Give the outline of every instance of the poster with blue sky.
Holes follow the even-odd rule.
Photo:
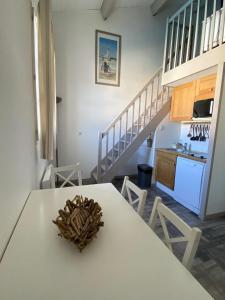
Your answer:
[[[96,30],[96,60],[95,73],[96,77],[95,80],[97,84],[101,84],[119,86],[120,84],[120,71],[121,49],[121,36],[114,34],[104,32]]]

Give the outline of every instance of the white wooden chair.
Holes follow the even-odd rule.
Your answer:
[[[131,206],[134,207],[135,204],[138,203],[137,213],[141,216],[143,216],[146,199],[147,195],[147,191],[146,190],[142,190],[133,183],[130,181],[128,176],[125,176],[122,188],[121,193],[124,197],[128,196],[128,200]],[[139,197],[133,200],[131,192],[132,192]]]
[[[79,186],[82,185],[82,179],[80,167],[79,163],[76,164],[67,166],[66,166],[55,168],[57,167],[51,166],[51,188],[55,188],[55,184],[56,178],[57,176],[64,181],[62,183],[59,187],[63,187],[67,184],[71,184],[69,185],[74,186],[76,185],[71,181],[73,176],[76,177],[75,175],[77,175],[78,184]],[[66,173],[66,176],[62,175],[62,173]]]
[[[168,247],[173,253],[172,243],[187,242],[186,248],[184,254],[182,261],[183,265],[188,269],[190,269],[198,247],[201,235],[201,230],[197,227],[192,228],[188,225],[179,217],[172,211],[162,203],[162,199],[160,197],[156,197],[150,219],[149,223],[150,227],[154,230],[157,220],[158,215],[162,226],[165,240],[164,241]],[[171,238],[169,235],[168,229],[166,224],[166,220],[170,221],[184,236]]]

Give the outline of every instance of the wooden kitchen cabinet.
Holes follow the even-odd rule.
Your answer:
[[[192,119],[193,109],[193,104],[195,100],[196,81],[193,81],[188,83],[174,88],[173,91],[172,97],[171,112],[170,117],[171,121],[188,121]]]
[[[200,100],[202,100],[214,98],[215,93],[216,79],[216,74],[212,74],[212,75],[198,79],[196,82],[196,90],[195,101]]]
[[[155,175],[156,181],[157,181],[164,185],[172,190],[174,190],[175,177],[176,167],[176,162],[177,158],[176,154],[161,151],[157,151],[157,157],[156,162]]]
[[[192,120],[194,102],[200,100],[204,100],[214,98],[215,93],[216,81],[216,73],[211,75],[207,76],[174,88],[173,91],[170,117],[171,121],[188,121]]]

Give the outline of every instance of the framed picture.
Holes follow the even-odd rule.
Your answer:
[[[120,78],[121,56],[121,36],[119,35],[106,32],[98,30],[96,30],[96,34],[95,57],[95,83],[98,84],[117,86],[120,86]]]

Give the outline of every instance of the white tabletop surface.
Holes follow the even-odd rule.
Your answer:
[[[192,300],[213,299],[175,257],[129,205],[115,188],[110,184],[101,184],[70,188],[47,190],[33,191],[30,196],[0,265],[0,300],[7,300],[129,300],[159,300],[163,299],[180,300]],[[58,210],[64,207],[65,200],[73,198],[77,193],[94,199],[102,206],[103,212],[104,227],[100,228],[97,239],[93,241],[80,253],[74,245],[66,240],[57,236],[58,228],[51,222],[58,214]]]

